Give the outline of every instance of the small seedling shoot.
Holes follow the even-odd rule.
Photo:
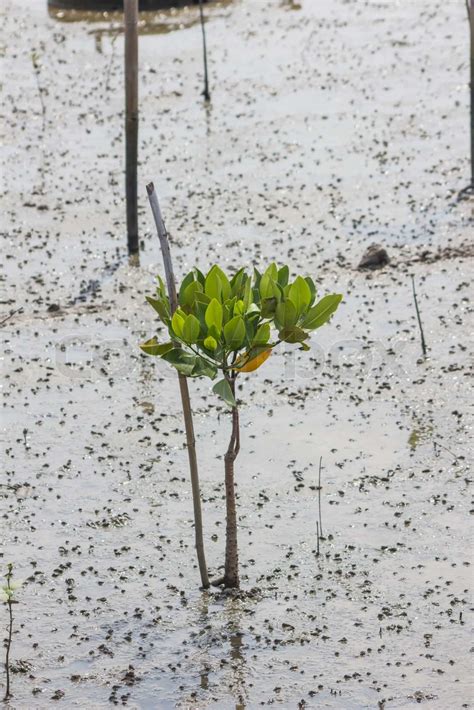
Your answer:
[[[239,577],[234,466],[240,447],[239,409],[236,394],[236,380],[260,368],[280,343],[288,343],[305,351],[309,350],[310,332],[326,324],[338,307],[342,299],[341,294],[329,294],[317,301],[315,284],[311,278],[298,275],[291,283],[288,265],[278,268],[276,264],[271,264],[262,275],[256,269],[251,276],[242,267],[230,278],[219,266],[214,265],[205,276],[197,267],[187,274],[180,287],[178,297],[179,307],[172,313],[164,282],[159,276],[156,295],[147,298],[167,330],[169,337],[164,343],[154,337],[140,346],[144,353],[161,358],[186,377],[207,377],[216,381],[212,389],[231,410],[232,431],[225,457],[226,539],[224,577],[216,581],[230,588],[239,588]]]
[[[4,699],[5,703],[11,697],[10,682],[10,652],[12,643],[13,629],[13,604],[18,603],[14,597],[15,591],[21,586],[21,582],[13,582],[13,564],[9,563],[7,567],[6,582],[0,589],[0,601],[7,605],[9,618],[7,636],[4,641],[5,653],[5,662],[6,684]]]

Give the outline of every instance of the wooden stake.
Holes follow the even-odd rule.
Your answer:
[[[127,239],[129,255],[138,255],[139,250],[138,233],[137,194],[138,127],[138,0],[124,0],[125,44],[125,90],[126,118],[125,122],[126,144],[126,201],[127,223]]]
[[[466,5],[468,18],[470,29],[470,133],[471,155],[471,184],[459,192],[458,200],[468,198],[474,195],[474,0],[466,0]]]
[[[470,127],[471,149],[471,190],[474,190],[474,0],[466,0],[469,24],[470,24]]]
[[[199,479],[194,430],[192,413],[187,379],[184,375],[178,374],[179,383],[185,427],[189,462],[193,501],[195,528],[195,542],[201,578],[202,587],[206,589],[210,586],[205,555]],[[176,287],[168,236],[162,216],[157,195],[155,191],[153,183],[149,183],[146,188],[158,235],[160,242],[171,309],[172,314],[178,306]]]
[[[199,0],[200,16],[202,34],[203,46],[204,73],[204,88],[203,95],[206,102],[209,102],[211,98],[209,90],[208,70],[207,53],[207,48],[205,27],[205,23],[203,7],[203,0]]]
[[[420,312],[419,310],[416,293],[415,286],[414,275],[411,276],[413,294],[415,307],[420,331],[423,356],[426,357],[427,348],[426,346],[423,329]]]

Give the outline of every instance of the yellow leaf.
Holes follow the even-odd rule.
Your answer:
[[[250,360],[241,368],[238,367],[239,361],[245,361],[246,355],[241,356],[236,362],[236,369],[240,372],[248,373],[254,371],[260,367],[268,358],[271,355],[272,349],[270,348],[261,352]]]

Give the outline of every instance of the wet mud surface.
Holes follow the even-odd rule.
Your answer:
[[[409,708],[417,705],[436,710],[472,707],[470,485],[471,481],[469,368],[472,361],[472,202],[455,202],[468,177],[467,28],[463,3],[235,1],[206,7],[213,101],[207,109],[202,102],[200,27],[196,7],[146,17],[141,30],[140,185],[141,267],[128,265],[124,222],[122,36],[117,15],[67,23],[48,15],[46,3],[5,0],[1,8],[2,112],[2,317],[21,307],[4,325],[2,433],[6,445],[0,487],[3,564],[11,560],[24,583],[15,612],[12,708],[88,707],[173,708]],[[346,296],[332,325],[313,338],[312,353],[280,352],[253,376],[242,380],[242,451],[237,462],[242,593],[201,592],[193,545],[192,509],[176,377],[162,364],[142,355],[136,346],[157,324],[144,299],[162,265],[143,188],[153,178],[172,237],[176,273],[183,275],[191,265],[263,263],[277,259],[314,276],[322,293],[337,290]],[[216,576],[224,559],[223,458],[231,425],[207,383],[192,382],[209,564]],[[361,257],[373,241],[384,246],[391,262],[373,273],[356,270]],[[410,276],[415,280],[429,354],[423,361]],[[316,553],[317,485],[322,456],[322,541]]]

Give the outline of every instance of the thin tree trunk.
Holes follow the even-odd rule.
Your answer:
[[[138,130],[138,0],[124,0],[125,42],[125,96],[126,120],[125,124],[126,140],[126,190],[127,238],[129,255],[138,255],[139,251],[138,234],[137,193]]]
[[[10,689],[10,652],[12,640],[13,628],[13,613],[12,608],[13,602],[11,594],[12,594],[12,590],[11,586],[13,570],[13,563],[8,563],[6,578],[7,584],[5,588],[7,591],[7,603],[9,615],[8,637],[5,640],[6,655],[5,656],[6,686],[5,695],[3,701],[7,702],[11,696]]]
[[[192,412],[187,379],[184,375],[178,374],[179,383],[185,427],[192,489],[195,529],[195,543],[201,577],[202,587],[206,589],[210,586],[205,555],[199,477]],[[171,310],[173,314],[177,307],[177,297],[175,280],[171,258],[168,236],[162,217],[158,200],[153,183],[149,183],[146,187],[160,242],[164,265]]]
[[[224,583],[226,587],[233,588],[239,588],[240,584],[239,577],[238,549],[237,530],[237,518],[234,473],[234,463],[240,449],[240,428],[238,407],[232,408],[232,432],[228,448],[225,457],[225,481],[226,503],[226,539],[225,562]],[[229,376],[227,379],[235,397],[235,376]]]
[[[4,701],[6,701],[11,697],[10,688],[10,651],[12,639],[13,621],[12,605],[11,600],[8,602],[9,616],[9,622],[8,637],[6,643],[6,656],[5,660],[6,680],[6,688],[5,692]]]

